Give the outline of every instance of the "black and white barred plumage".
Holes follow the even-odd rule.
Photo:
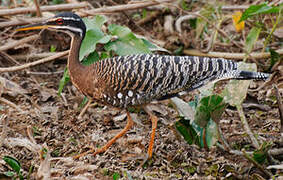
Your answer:
[[[192,90],[198,88],[207,83],[215,80],[230,79],[267,79],[269,74],[257,72],[238,71],[238,64],[235,62],[221,58],[214,58],[190,56],[168,56],[149,54],[142,54],[140,55],[119,56],[103,60],[94,65],[95,73],[102,81],[100,83],[104,88],[103,94],[100,100],[105,103],[118,107],[125,107],[146,104],[153,100],[157,100],[169,98],[178,95],[179,92]]]

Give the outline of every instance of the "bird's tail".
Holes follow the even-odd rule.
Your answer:
[[[222,75],[223,76],[219,78],[222,79],[232,79],[249,80],[253,80],[251,79],[258,80],[265,80],[269,78],[270,76],[271,75],[267,73],[257,72],[246,71],[236,70],[231,70],[233,71],[229,71]]]

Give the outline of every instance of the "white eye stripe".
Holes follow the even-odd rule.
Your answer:
[[[67,29],[73,32],[77,32],[81,34],[80,35],[81,37],[83,32],[82,29],[69,26],[57,26],[53,28],[58,29]]]
[[[80,19],[78,19],[71,17],[56,17],[58,18],[53,18],[48,20],[49,22],[59,20],[57,19],[69,20],[80,21]]]

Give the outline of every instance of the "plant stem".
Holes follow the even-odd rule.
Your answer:
[[[276,17],[276,21],[272,28],[271,32],[269,33],[267,38],[265,39],[264,44],[262,51],[263,52],[264,52],[266,47],[270,40],[271,36],[275,30],[280,21],[281,17],[282,17],[281,14],[281,8],[279,11],[279,14],[277,18]]]
[[[236,107],[240,116],[240,118],[246,132],[249,136],[251,140],[254,147],[258,149],[259,148],[259,144],[257,140],[251,130],[249,126],[243,111],[242,105],[236,105]]]

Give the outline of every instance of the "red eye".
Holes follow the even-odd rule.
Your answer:
[[[58,19],[57,18],[56,23],[60,25],[63,24],[63,19]]]

